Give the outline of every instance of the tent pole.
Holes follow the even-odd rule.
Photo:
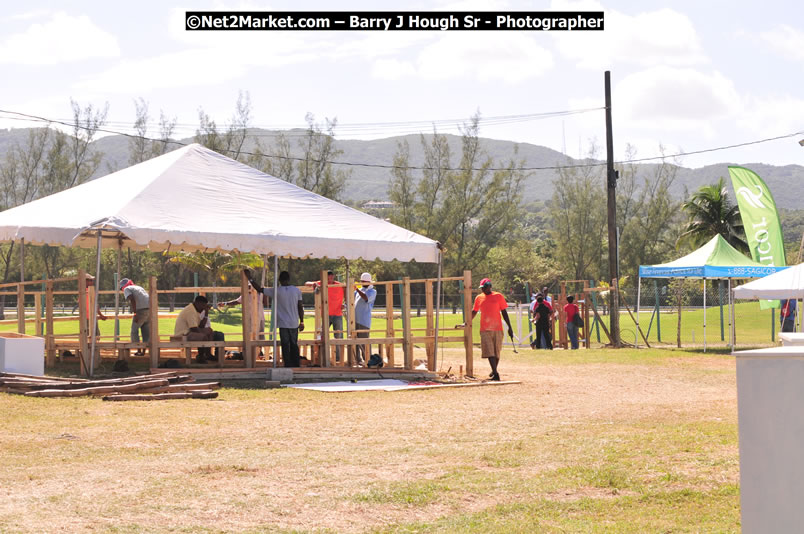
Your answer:
[[[278,255],[274,255],[274,274],[273,287],[272,312],[272,328],[273,350],[273,367],[276,368],[278,359],[277,352],[277,322],[276,318],[277,308],[278,275]]]
[[[440,247],[438,253],[438,267],[436,291],[435,328],[434,348],[433,367],[432,371],[436,370],[438,366],[438,347],[439,325],[441,291],[442,265],[442,257]]]
[[[729,306],[729,313],[730,315],[729,320],[730,324],[729,333],[730,337],[729,344],[732,352],[734,352],[734,305],[732,292],[731,287],[731,280],[730,277],[727,281],[728,300]]]
[[[102,235],[100,228],[97,233],[96,272],[94,286],[95,298],[92,313],[91,345],[90,354],[89,376],[92,377],[94,373],[96,341],[97,336],[96,335],[98,326],[97,321],[99,306],[99,296],[100,274]]]
[[[703,332],[704,352],[706,352],[706,310],[706,279],[704,276],[703,281]]]
[[[636,322],[637,332],[639,332],[639,317],[640,307],[641,285],[641,276],[638,276],[638,288],[636,306]],[[638,337],[637,339],[637,348],[638,346]]]
[[[114,338],[116,344],[119,340],[119,298],[120,294],[119,287],[121,265],[122,243],[122,239],[118,239],[118,244],[116,270],[116,274],[114,282],[115,296],[115,315]]]
[[[351,321],[348,319],[349,315],[349,311],[347,310],[346,318],[347,316],[346,325],[346,335],[344,336],[346,339],[350,339],[352,334],[351,325],[350,326]],[[350,264],[348,258],[345,262],[346,271],[345,276],[347,284],[350,279]],[[354,292],[354,288],[349,288],[347,287],[344,292],[346,297],[346,292],[351,291],[352,295]],[[352,347],[346,346],[346,352],[350,354],[349,351]],[[349,359],[349,365],[353,364],[355,360]],[[363,355],[366,356],[365,362],[367,362],[370,355]],[[347,306],[350,301],[347,298]],[[344,363],[348,360],[344,359]],[[354,302],[351,303],[354,305]]]

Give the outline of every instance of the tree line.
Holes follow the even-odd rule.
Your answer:
[[[547,286],[557,292],[559,280],[609,281],[605,173],[597,145],[590,141],[583,159],[559,162],[551,196],[526,204],[522,200],[523,187],[540,187],[544,178],[529,170],[515,148],[506,160],[494,160],[484,149],[480,133],[481,118],[478,112],[460,130],[460,149],[454,153],[445,135],[436,131],[418,136],[424,162],[413,164],[409,141],[399,141],[389,174],[388,197],[395,206],[381,214],[395,224],[438,241],[443,245],[443,274],[450,277],[471,269],[477,278],[490,276],[497,289],[522,300],[526,284],[533,288]],[[685,196],[685,201],[670,194],[680,163],[669,157],[651,165],[618,164],[617,205],[621,285],[630,286],[640,264],[662,263],[689,251],[719,232],[737,247],[744,238],[737,208],[730,201],[722,180]],[[250,135],[252,108],[248,92],[239,93],[231,119],[221,126],[200,108],[194,142],[274,176],[337,201],[342,201],[351,172],[333,163],[342,154],[335,141],[338,120],[326,118],[321,122],[308,113],[304,133],[291,136],[281,132],[268,144]],[[0,164],[0,208],[7,209],[86,182],[98,169],[102,156],[92,145],[105,124],[109,105],[101,108],[71,102],[73,123],[69,132],[51,125],[30,130],[25,141],[14,144]],[[261,268],[264,259],[251,254],[179,253],[167,254],[129,250],[124,253],[122,275],[141,282],[155,274],[161,286],[238,284],[241,267]],[[177,120],[160,111],[156,132],[148,130],[153,121],[147,101],[135,100],[134,135],[128,139],[129,164],[136,164],[172,150]],[[26,278],[68,276],[80,267],[94,272],[94,250],[44,246],[26,248]],[[352,273],[370,272],[378,279],[436,276],[435,265],[364,260],[351,262]],[[316,278],[322,269],[333,268],[343,279],[346,264],[338,260],[281,260],[279,268],[291,271],[295,284]],[[19,281],[19,247],[12,243],[0,244],[0,266],[3,282]],[[102,270],[110,274],[116,269],[116,250],[103,251]],[[637,152],[628,146],[624,160],[634,160]],[[102,289],[112,288],[111,276],[102,277]],[[0,295],[0,315],[5,300]],[[271,281],[271,265],[266,276]]]

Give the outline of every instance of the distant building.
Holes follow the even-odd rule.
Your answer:
[[[370,201],[363,204],[362,209],[385,209],[392,208],[396,205],[390,201]]]

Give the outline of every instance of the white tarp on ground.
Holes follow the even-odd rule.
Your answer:
[[[320,383],[292,384],[283,387],[298,389],[302,389],[327,392],[339,392],[370,391],[374,390],[389,391],[404,388],[408,386],[408,382],[395,379],[376,379],[374,380],[362,380],[353,382],[347,381],[324,382]]]
[[[733,291],[735,298],[746,299],[799,299],[804,298],[804,264],[798,264],[776,273],[747,283],[736,287]]]
[[[25,239],[25,243],[95,247],[97,230],[102,228],[107,246],[117,248],[117,236],[123,235],[123,247],[157,250],[214,250],[247,252],[284,257],[366,259],[437,262],[437,242],[266,174],[198,145],[194,144],[67,190],[0,213],[0,241]]]

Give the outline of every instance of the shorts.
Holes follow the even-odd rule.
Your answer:
[[[480,331],[481,345],[482,358],[500,358],[504,336],[503,330],[495,330],[493,331]]]

